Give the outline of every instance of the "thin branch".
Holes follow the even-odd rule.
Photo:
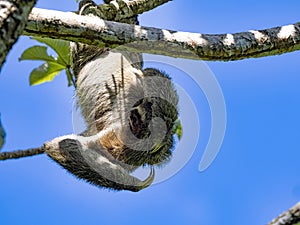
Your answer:
[[[0,155],[0,161],[10,159],[17,159],[19,158],[31,156],[41,154],[45,152],[44,147],[40,147],[38,148],[33,148],[25,150],[20,150],[9,152],[1,152]]]
[[[173,31],[132,25],[108,21],[103,20],[95,17],[80,16],[73,13],[66,13],[58,11],[41,9],[34,8],[29,17],[29,21],[24,31],[24,35],[48,37],[84,43],[93,45],[115,47],[120,46],[120,48],[136,52],[142,52],[169,56],[173,57],[197,59],[217,61],[218,60],[224,61],[267,56],[285,53],[295,51],[300,49],[300,23],[263,30],[253,30],[246,32],[231,34],[220,34],[216,35]]]
[[[300,202],[297,203],[297,204],[285,212],[280,215],[275,219],[268,224],[269,225],[299,225],[300,223]]]

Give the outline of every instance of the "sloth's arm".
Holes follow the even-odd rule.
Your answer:
[[[149,186],[153,182],[154,176],[154,171],[151,167],[151,172],[147,179],[143,181],[129,174],[129,172],[110,156],[106,149],[101,146],[98,135],[90,137],[84,137],[76,135],[67,135],[55,139],[45,144],[44,147],[47,154],[55,161],[71,173],[80,179],[82,179],[96,186],[110,188],[116,190],[127,190],[136,192]]]

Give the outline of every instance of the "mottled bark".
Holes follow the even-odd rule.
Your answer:
[[[93,14],[95,14],[95,10],[97,16],[103,19],[113,21],[123,21],[134,16],[141,14],[147,11],[149,11],[165,3],[170,1],[172,0],[130,0],[132,1],[124,0],[117,0],[107,1],[108,4],[105,4],[95,5],[92,1],[88,0],[84,0],[80,3],[89,6],[87,7],[81,7],[81,11],[89,11]],[[86,12],[81,12],[78,14],[89,14]],[[93,5],[93,7],[90,6]]]
[[[217,61],[218,60],[224,61],[267,56],[291,52],[300,49],[300,23],[263,30],[249,30],[251,31],[232,34],[220,34],[216,35],[173,31],[107,21],[94,17],[79,16],[73,13],[67,13],[56,11],[35,8],[29,16],[29,21],[24,31],[24,35],[40,36],[57,38],[94,45],[113,47],[121,46],[120,49],[125,49],[136,52],[142,52],[163,55],[174,57],[197,59]]]
[[[271,221],[268,225],[300,225],[300,202],[297,203],[297,204],[285,212],[280,215],[275,219]]]
[[[36,0],[28,0],[24,1],[20,0],[0,0],[0,70],[5,60],[6,56],[13,45],[17,41],[19,36],[22,32],[25,26],[29,14],[36,2]]]
[[[0,153],[0,162],[1,160],[16,159],[31,156],[44,153],[45,151],[43,147],[39,147],[41,148],[35,148],[24,150],[18,150],[10,152],[4,152]]]

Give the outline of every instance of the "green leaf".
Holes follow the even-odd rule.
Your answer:
[[[181,139],[182,135],[182,127],[179,117],[175,122],[174,127],[173,125],[174,132],[177,136],[179,140]]]
[[[70,65],[71,64],[70,49],[70,42],[68,41],[57,39],[46,38],[34,37],[33,39],[45,44],[52,48],[57,54],[58,55],[57,60],[57,62],[65,66],[66,67]]]
[[[54,62],[46,62],[37,68],[32,71],[30,75],[30,85],[34,85],[43,84],[41,83],[52,81],[59,72],[65,68],[64,66]]]
[[[54,50],[57,54],[56,58],[47,54],[47,46],[35,46],[31,47],[24,51],[22,55],[19,60],[41,60],[46,62],[39,67],[33,70],[30,75],[30,85],[35,85],[50,81],[52,81],[57,74],[62,70],[66,70],[68,82],[68,86],[75,85],[74,76],[70,70],[71,66],[70,43],[69,41],[60,40],[47,38],[32,38],[44,44],[45,44]]]
[[[47,51],[47,47],[43,46],[32,46],[24,51],[19,59],[20,61],[23,60],[36,60],[51,61],[55,61],[55,59],[51,56],[48,55]]]

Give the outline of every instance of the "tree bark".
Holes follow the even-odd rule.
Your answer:
[[[0,161],[11,159],[16,159],[20,158],[27,157],[40,154],[43,154],[45,151],[43,147],[38,147],[40,148],[33,148],[25,150],[17,150],[10,152],[4,152],[0,153]]]
[[[99,17],[103,19],[117,22],[118,21],[123,21],[123,20],[143,13],[147,11],[149,11],[161,5],[170,1],[172,0],[130,0],[132,1],[117,0],[109,1],[109,4],[106,4],[94,5],[94,7],[90,7],[92,6],[90,5],[94,3],[89,0],[84,0],[80,2],[85,5],[86,3],[87,7],[81,7],[81,11],[86,11],[84,10],[91,11],[93,14],[96,10],[98,12],[95,14]],[[87,14],[89,13],[84,13],[80,12],[79,14]]]
[[[271,221],[268,225],[299,225],[300,223],[300,202],[298,202],[298,203],[287,211],[278,216],[277,218]]]
[[[36,2],[36,0],[0,0],[0,70],[2,66],[9,51],[13,45],[18,39],[19,35],[21,35],[27,21],[28,16]]]
[[[126,24],[102,20],[96,17],[79,16],[73,13],[66,13],[58,11],[41,9],[34,8],[30,15],[28,23],[24,30],[24,35],[38,36],[56,38],[100,46],[117,47],[136,52],[141,52],[184,58],[220,61],[238,60],[248,58],[253,58],[280,54],[295,51],[300,49],[300,23],[296,23],[290,25],[262,30],[249,30],[251,31],[232,34],[206,34],[182,32]]]

